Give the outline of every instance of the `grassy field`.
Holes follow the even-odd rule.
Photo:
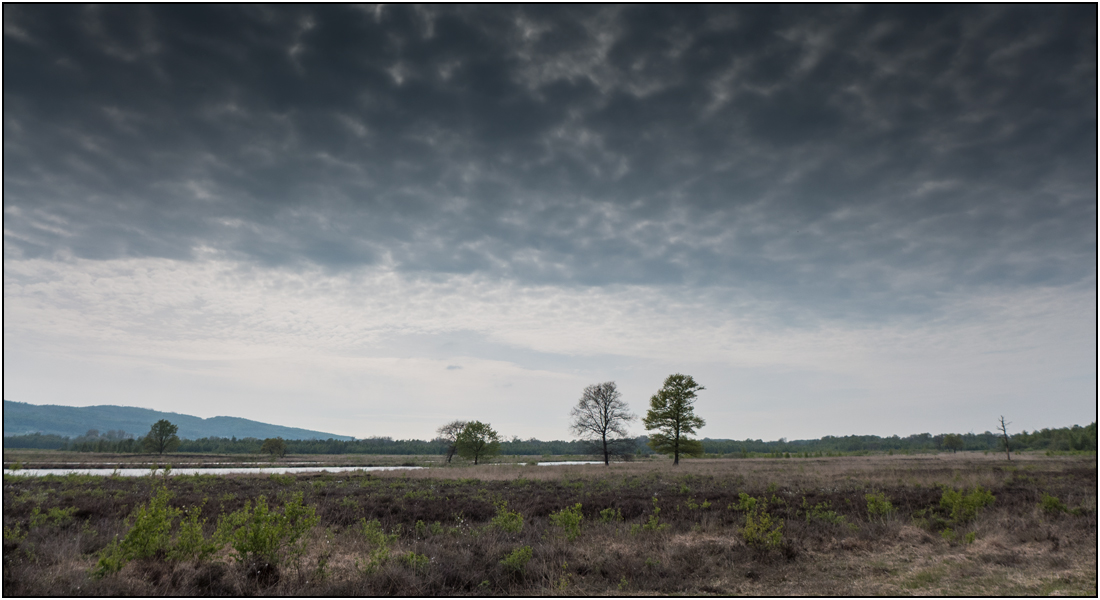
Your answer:
[[[690,460],[675,468],[665,459],[611,465],[548,467],[491,464],[398,472],[315,474],[292,476],[4,477],[3,595],[648,595],[1097,595],[1097,465],[1095,456],[1057,457],[1017,454],[1010,463],[1002,455],[962,454],[792,459]],[[356,457],[377,465],[424,461],[435,457]],[[6,451],[3,459],[34,464],[40,459]],[[97,455],[91,461],[114,467],[122,458]],[[256,507],[261,495],[268,513]]]

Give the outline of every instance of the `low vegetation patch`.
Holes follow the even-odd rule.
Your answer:
[[[770,459],[684,460],[679,466],[631,463],[557,469],[494,465],[408,473],[320,473],[291,476],[165,476],[160,469],[155,477],[4,477],[3,594],[10,596],[278,595],[282,596],[597,595],[989,595],[1096,594],[1096,467],[1094,458],[1013,456],[1013,462],[962,453],[931,459],[917,457],[807,458],[794,465]]]
[[[573,541],[579,537],[581,532],[581,524],[583,517],[581,512],[582,504],[578,503],[570,508],[565,508],[557,512],[550,515],[550,519],[553,524],[563,529],[566,537],[569,541]]]

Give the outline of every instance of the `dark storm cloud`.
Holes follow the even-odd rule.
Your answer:
[[[11,256],[153,256],[191,259],[212,248],[242,260],[281,265],[309,262],[336,269],[383,263],[414,273],[488,273],[532,282],[733,285],[765,296],[819,299],[822,306],[874,305],[916,311],[926,297],[976,286],[1062,285],[1094,277],[1096,254],[1096,6],[557,7],[141,6],[4,6],[5,245]]]

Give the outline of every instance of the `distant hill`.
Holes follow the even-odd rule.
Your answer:
[[[239,438],[251,437],[261,439],[276,437],[287,439],[325,439],[350,440],[354,438],[316,431],[268,424],[242,418],[221,416],[204,419],[200,417],[141,408],[110,405],[79,407],[52,405],[39,405],[3,400],[3,436],[10,436],[34,433],[51,434],[69,437],[83,436],[89,429],[96,429],[103,433],[112,430],[121,430],[138,437],[145,436],[156,421],[165,419],[178,426],[178,437],[185,439],[196,439],[208,437]]]

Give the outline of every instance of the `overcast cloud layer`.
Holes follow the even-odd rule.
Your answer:
[[[669,7],[4,6],[4,398],[35,403],[128,404],[208,416],[225,414],[358,436],[427,437],[449,418],[487,419],[507,435],[567,438],[568,411],[586,384],[616,380],[638,413],[670,372],[691,373],[707,388],[698,405],[709,437],[764,438],[989,430],[1000,413],[1025,429],[1083,423],[1096,419],[1096,6]]]

